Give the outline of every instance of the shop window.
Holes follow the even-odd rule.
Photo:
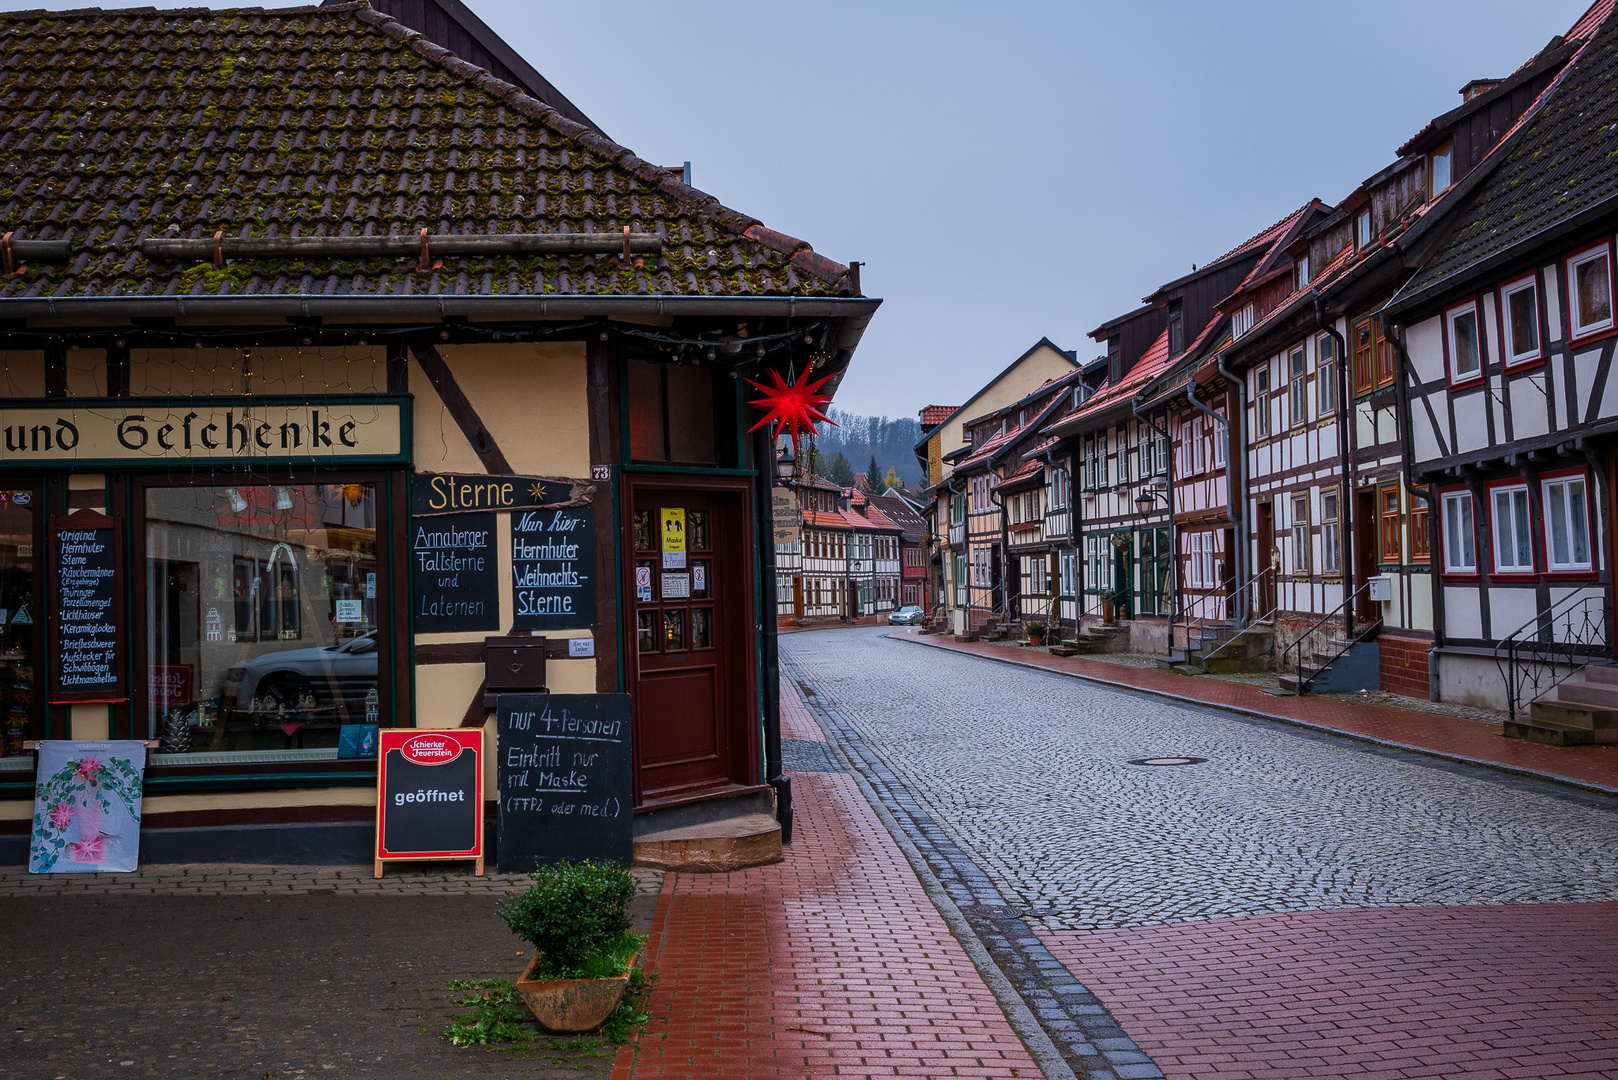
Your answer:
[[[1545,533],[1548,569],[1557,572],[1591,571],[1592,565],[1585,477],[1581,476],[1543,480],[1542,484],[1545,514]]]
[[[1613,326],[1613,304],[1609,249],[1604,243],[1598,247],[1572,256],[1566,263],[1570,298],[1571,337],[1578,338],[1609,329]]]
[[[1532,530],[1528,488],[1522,484],[1491,489],[1492,509],[1491,525],[1494,541],[1494,568],[1497,573],[1532,573],[1535,568],[1532,550]]]
[[[1378,491],[1379,517],[1380,561],[1384,563],[1399,563],[1403,561],[1402,528],[1403,524],[1398,485],[1388,484],[1380,487]]]
[[[1318,414],[1323,419],[1329,419],[1336,410],[1337,382],[1337,370],[1335,354],[1335,340],[1330,334],[1322,334],[1317,339],[1317,375],[1316,379],[1318,408]]]
[[[386,562],[378,559],[378,488],[368,481],[309,485],[149,486],[143,492],[145,563],[146,737],[159,739],[164,753],[203,763],[218,755],[248,755],[263,762],[330,759],[380,718],[378,656],[389,652],[378,613],[387,596]]]
[[[1481,377],[1481,359],[1477,310],[1476,302],[1469,302],[1445,312],[1446,337],[1449,360],[1449,376],[1452,387],[1471,383]]]
[[[1470,492],[1455,492],[1443,495],[1441,499],[1443,518],[1444,570],[1451,573],[1475,573],[1477,569],[1475,546],[1475,532],[1473,498]]]
[[[715,464],[718,459],[715,421],[713,368],[691,364],[677,365],[632,357],[626,364],[631,456],[636,460],[701,464]]]
[[[1504,287],[1501,292],[1501,306],[1505,324],[1505,361],[1508,367],[1538,360],[1542,356],[1538,307],[1537,277],[1531,275]]]

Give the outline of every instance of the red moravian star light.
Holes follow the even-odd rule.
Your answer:
[[[771,438],[779,438],[783,430],[792,438],[794,455],[798,452],[798,439],[801,430],[804,434],[811,433],[817,420],[837,425],[819,408],[830,403],[830,396],[817,393],[820,387],[830,379],[830,374],[810,383],[810,370],[806,368],[795,383],[789,384],[777,371],[771,370],[767,374],[774,385],[769,386],[750,378],[745,380],[760,390],[764,396],[751,402],[756,407],[767,410],[765,416],[748,431],[753,431],[767,424],[776,424]]]

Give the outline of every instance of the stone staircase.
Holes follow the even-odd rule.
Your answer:
[[[1049,651],[1052,655],[1064,657],[1123,651],[1117,646],[1121,638],[1126,646],[1130,627],[1115,625],[1093,626],[1070,639],[1050,646]]]
[[[1312,664],[1302,672],[1282,674],[1279,678],[1278,695],[1297,695],[1304,692],[1325,693],[1378,689],[1380,685],[1380,659],[1378,642],[1373,638],[1352,642],[1344,638],[1332,638],[1326,651],[1314,651],[1311,655]],[[1308,686],[1300,691],[1300,685],[1309,678]]]
[[[1618,743],[1618,665],[1590,665],[1583,669],[1584,681],[1561,682],[1547,694],[1531,703],[1527,721],[1507,722],[1504,726],[1505,736],[1553,746],[1567,746]]]
[[[1171,647],[1168,656],[1157,660],[1158,669],[1190,674],[1244,672],[1269,670],[1273,661],[1273,629],[1266,626],[1252,626],[1243,631],[1230,622],[1218,622],[1187,628],[1187,645]],[[1229,648],[1224,647],[1238,636],[1240,641]],[[1213,657],[1205,662],[1203,658],[1215,653]]]
[[[984,640],[993,642],[1020,639],[1024,637],[1021,620],[1000,620],[989,623],[981,635]]]

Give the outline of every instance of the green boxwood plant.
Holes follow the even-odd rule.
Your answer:
[[[538,979],[611,977],[621,974],[644,940],[632,932],[627,907],[634,897],[637,887],[628,867],[620,863],[570,862],[565,860],[549,866],[538,866],[526,891],[508,896],[497,903],[497,910],[515,935],[532,944],[540,957],[533,976]]]

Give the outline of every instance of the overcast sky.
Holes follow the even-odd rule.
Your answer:
[[[692,161],[694,185],[840,262],[862,260],[864,292],[886,300],[865,336],[835,404],[853,412],[901,416],[930,403],[957,404],[1043,335],[1086,359],[1098,352],[1086,331],[1136,306],[1151,289],[1222,253],[1315,196],[1332,204],[1393,159],[1395,146],[1460,100],[1457,90],[1472,78],[1505,76],[1577,19],[1587,0],[1362,0],[1350,5],[1285,0],[1221,2],[819,2],[812,5],[716,0],[465,0],[479,15],[618,142],[660,165]],[[42,0],[0,0],[0,9],[38,8]]]

